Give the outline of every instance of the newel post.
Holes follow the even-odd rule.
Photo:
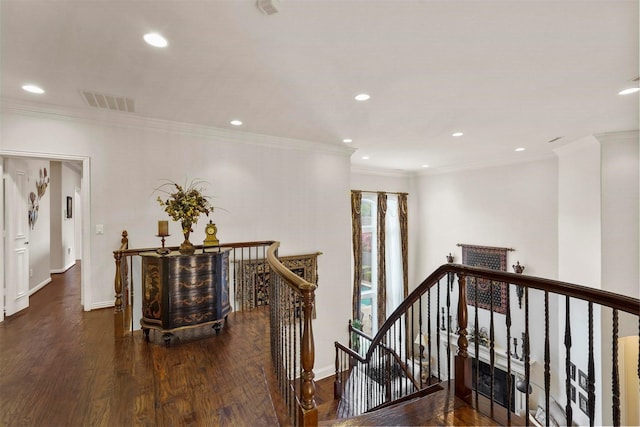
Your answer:
[[[114,251],[114,255],[116,267],[115,278],[114,282],[115,300],[115,312],[119,312],[122,311],[122,288],[121,265],[122,253],[119,251]]]
[[[459,283],[458,316],[459,333],[458,342],[458,351],[455,357],[455,395],[464,400],[470,402],[472,393],[472,361],[468,354],[468,341],[467,336],[468,316],[466,286],[466,280],[464,275],[458,273]]]
[[[303,371],[301,377],[302,382],[301,387],[301,398],[298,417],[300,425],[305,426],[318,426],[318,413],[315,398],[315,386],[313,369],[315,360],[315,350],[312,326],[312,322],[315,293],[314,288],[302,288],[302,297],[304,316],[304,322],[302,339],[301,344],[301,363]]]
[[[122,311],[123,302],[122,299],[122,291],[123,287],[122,278],[121,264],[122,258],[122,250],[128,249],[128,234],[125,229],[122,233],[121,245],[118,251],[114,251],[114,256],[116,267],[115,278],[114,282],[115,302],[115,312],[119,312]]]

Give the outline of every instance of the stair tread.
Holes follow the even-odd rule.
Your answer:
[[[478,412],[470,405],[455,396],[452,383],[448,387],[445,381],[443,390],[423,397],[369,413],[346,419],[337,419],[330,420],[326,418],[319,422],[319,426],[373,426],[396,425],[416,426],[433,425],[473,425],[494,426],[499,425],[490,418]]]

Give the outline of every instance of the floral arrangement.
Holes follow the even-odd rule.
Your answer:
[[[214,211],[214,207],[210,204],[208,196],[203,195],[203,190],[201,185],[205,181],[193,180],[188,185],[182,186],[170,180],[155,190],[167,194],[168,198],[164,201],[159,195],[157,198],[158,203],[163,207],[165,211],[172,219],[181,223],[183,234],[188,235],[188,233],[193,232],[192,225],[196,223],[200,215],[204,214],[208,215]],[[169,191],[164,188],[170,186],[173,191]]]

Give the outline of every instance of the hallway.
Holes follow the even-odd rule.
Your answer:
[[[230,425],[237,426],[277,425],[278,421],[269,392],[266,376],[270,374],[267,310],[231,314],[227,325],[217,338],[210,330],[200,331],[198,338],[211,333],[211,338],[190,341],[186,339],[170,348],[165,348],[159,335],[152,332],[152,343],[145,343],[140,332],[114,339],[114,325],[112,308],[85,312],[80,305],[80,263],[63,274],[53,274],[51,283],[30,298],[30,308],[0,323],[0,426],[50,426],[75,425],[132,426]]]

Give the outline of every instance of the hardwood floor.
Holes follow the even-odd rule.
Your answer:
[[[269,374],[268,329],[263,310],[230,314],[228,323],[218,337],[210,329],[182,337],[181,343],[165,349],[160,336],[153,337],[159,344],[144,342],[141,333],[114,339],[114,317],[112,308],[83,313],[80,303],[80,265],[63,274],[54,275],[51,283],[31,297],[29,308],[0,324],[0,426],[43,426],[82,425],[115,426],[143,425],[154,426],[218,425],[241,426],[278,425],[278,420],[270,395],[266,379]]]
[[[166,349],[160,334],[151,332],[151,343],[145,343],[141,332],[125,335],[115,332],[113,308],[84,312],[80,305],[80,264],[65,273],[52,275],[52,283],[30,297],[30,307],[0,323],[0,426],[272,426],[289,424],[282,403],[272,386],[275,382],[270,362],[268,311],[263,308],[232,314],[218,337],[209,327],[185,331]],[[334,420],[333,379],[327,378],[316,383],[319,418],[322,425],[491,425],[490,421],[446,394],[430,401],[415,401],[349,420]]]

